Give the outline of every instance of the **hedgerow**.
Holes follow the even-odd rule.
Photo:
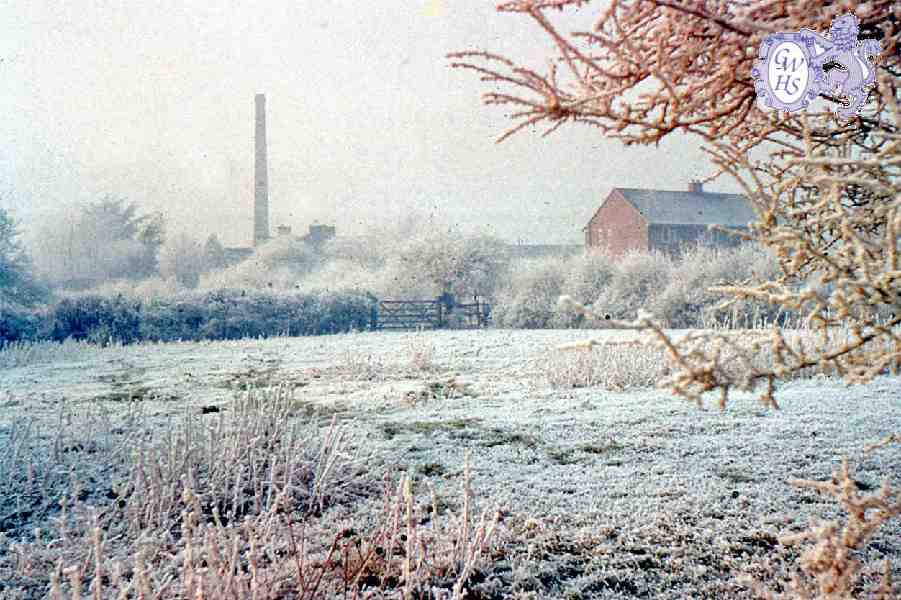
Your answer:
[[[91,295],[63,299],[44,311],[31,311],[0,308],[0,343],[47,340],[61,341],[71,339],[102,344],[147,341],[216,340],[285,335],[319,335],[367,328],[370,323],[373,298],[358,292],[280,294],[238,290],[221,290],[202,294],[155,299],[145,302],[120,296],[110,297]]]

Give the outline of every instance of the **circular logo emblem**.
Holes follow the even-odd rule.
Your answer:
[[[779,109],[792,112],[804,109],[819,92],[815,70],[812,64],[813,40],[799,32],[770,34],[761,45],[759,54],[752,73],[760,107],[765,110]]]

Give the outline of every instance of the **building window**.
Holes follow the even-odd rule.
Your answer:
[[[664,225],[654,228],[654,242],[661,246],[666,246],[677,241],[677,237],[672,228]]]

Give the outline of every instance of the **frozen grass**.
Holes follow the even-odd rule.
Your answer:
[[[369,457],[359,455],[334,419],[322,436],[311,424],[293,418],[296,400],[286,386],[240,392],[224,410],[190,410],[156,428],[149,427],[141,403],[133,403],[116,419],[98,406],[79,410],[61,403],[54,429],[44,429],[28,417],[14,421],[5,436],[0,475],[6,483],[0,517],[3,535],[0,545],[0,594],[4,598],[83,598],[173,597],[256,598],[290,596],[299,598],[458,597],[490,548],[500,515],[492,511],[475,512],[468,457],[464,467],[463,496],[459,512],[439,511],[439,499],[434,491],[420,503],[409,478],[402,475],[398,483]],[[347,520],[360,503],[368,507],[361,519]]]
[[[537,362],[536,372],[542,380],[553,386],[567,388],[595,387],[612,391],[643,389],[659,386],[666,387],[675,367],[666,350],[656,344],[635,339],[627,340],[607,340],[589,340],[563,345],[549,352]],[[723,339],[739,339],[747,354],[742,356],[725,345],[722,350],[722,361],[726,368],[742,373],[746,361],[758,368],[768,368],[774,365],[774,350],[771,332],[763,329],[749,330],[721,330],[720,335]],[[823,338],[819,332],[801,329],[781,331],[788,345],[782,352],[787,355],[817,346],[829,350],[838,348],[852,339],[852,333],[846,329],[836,329]],[[828,367],[813,366],[794,374],[790,378],[804,378],[836,375]],[[684,332],[680,337],[691,342],[699,332]]]
[[[348,380],[382,382],[392,379],[415,379],[428,374],[433,374],[440,368],[434,363],[435,347],[427,338],[427,334],[421,333],[410,336],[395,355],[362,351],[353,348],[343,351],[337,364],[326,373]]]
[[[106,347],[102,347],[85,341],[78,341],[69,339],[62,342],[43,341],[39,342],[12,342],[0,346],[0,369],[6,369],[44,363],[50,363],[68,361],[90,360],[102,355],[112,355],[118,346],[114,344]]]
[[[791,479],[829,480],[838,456],[849,455],[854,485],[873,490],[886,475],[897,486],[898,446],[890,446],[873,455],[860,455],[859,447],[901,429],[896,378],[848,389],[828,377],[788,382],[780,392],[781,415],[762,409],[753,396],[740,394],[727,412],[703,411],[661,392],[630,385],[634,372],[607,390],[600,380],[587,387],[554,386],[538,372],[553,356],[654,361],[656,349],[642,347],[621,331],[594,332],[593,350],[578,349],[585,331],[445,331],[425,333],[358,334],[291,339],[124,347],[77,362],[33,363],[3,371],[0,388],[17,403],[0,412],[0,479],[13,482],[0,493],[0,598],[142,597],[346,597],[459,597],[496,598],[755,597],[750,577],[779,593],[806,551],[820,542],[782,546],[780,535],[803,532],[813,517],[845,522],[834,504],[788,485]],[[890,518],[850,557],[860,562],[861,591],[877,578],[886,557],[896,578],[901,574],[901,526]],[[110,398],[125,380],[150,389],[138,402]]]
[[[644,346],[638,341],[608,342],[595,345],[591,344],[570,346],[550,353],[546,360],[541,361],[538,372],[552,386],[565,388],[596,387],[613,391],[654,387],[668,372],[666,355],[662,349]]]

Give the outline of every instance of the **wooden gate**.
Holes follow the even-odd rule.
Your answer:
[[[473,303],[465,304],[458,304],[454,305],[452,313],[448,318],[453,321],[453,326],[457,328],[480,328],[488,325],[490,318],[490,305],[481,301],[478,297],[475,297]]]
[[[442,303],[436,300],[380,300],[378,304],[377,313],[373,329],[436,329],[442,327],[444,323],[443,315],[444,307]]]
[[[453,298],[447,294],[435,300],[379,300],[371,318],[371,326],[373,330],[389,329],[393,330],[418,329],[437,329],[451,326],[457,328],[477,328],[487,326],[490,318],[490,306],[476,297],[472,304],[456,304]]]

